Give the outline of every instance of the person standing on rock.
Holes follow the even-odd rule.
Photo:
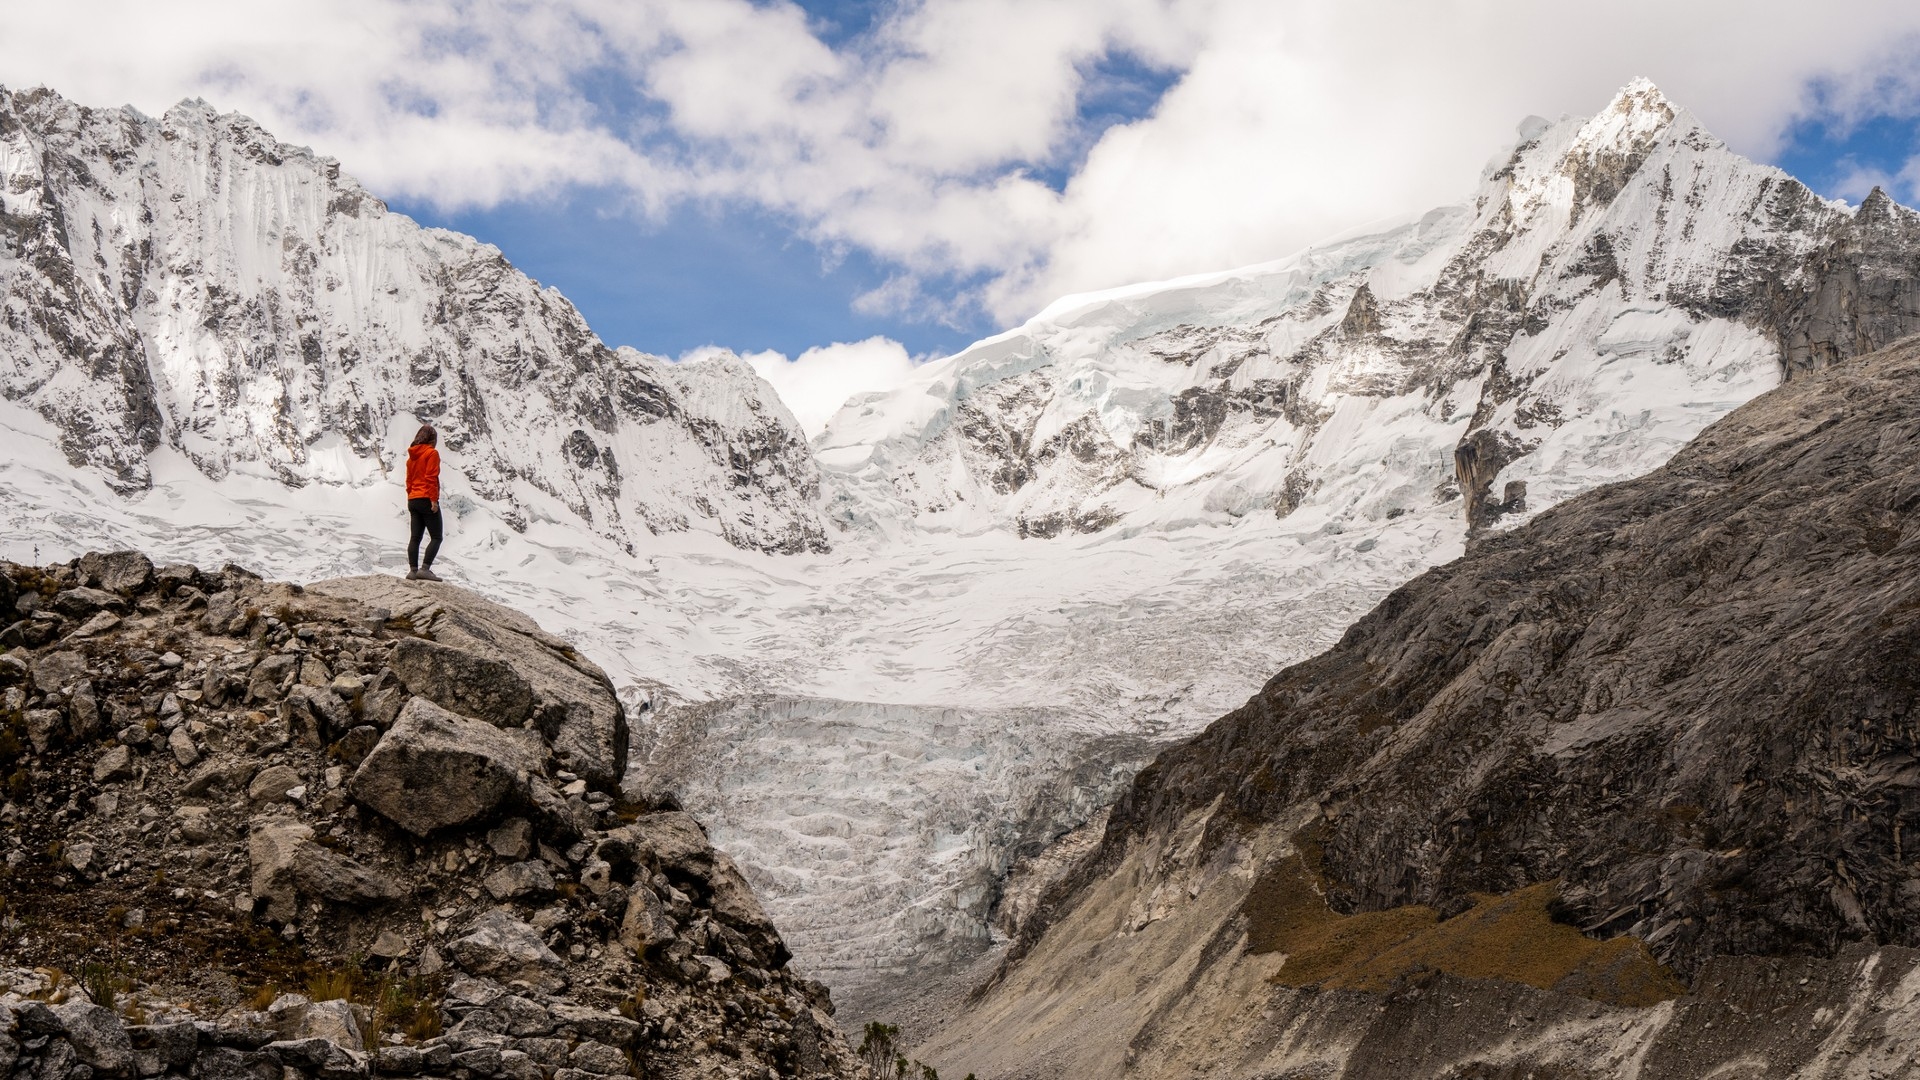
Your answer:
[[[439,472],[440,462],[437,446],[437,431],[429,424],[422,424],[408,449],[406,488],[410,520],[409,565],[408,579],[435,581],[442,580],[430,569],[442,543],[443,526],[440,508]],[[419,549],[423,532],[430,537],[423,560]]]

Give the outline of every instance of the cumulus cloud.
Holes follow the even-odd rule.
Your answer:
[[[589,185],[627,192],[636,213],[667,214],[689,201],[732,203],[775,214],[821,245],[864,250],[895,270],[894,280],[857,301],[865,308],[944,319],[969,306],[1006,323],[1030,314],[1056,295],[1270,259],[1360,222],[1459,197],[1523,115],[1594,112],[1629,77],[1647,74],[1740,151],[1765,157],[1795,120],[1920,114],[1920,9],[1907,0],[1835,0],[1814,20],[1786,0],[1620,0],[1603,8],[1504,0],[897,0],[870,31],[834,46],[819,38],[803,9],[786,0],[479,0],[174,0],[71,0],[13,11],[0,46],[0,82],[46,84],[90,105],[129,102],[151,113],[196,93],[340,159],[376,191],[458,209]],[[1145,115],[1104,130],[1089,129],[1079,107],[1103,61],[1119,56],[1168,76],[1170,88]]]
[[[861,341],[811,348],[791,359],[775,350],[743,354],[742,358],[775,388],[809,437],[819,434],[833,415],[854,393],[891,390],[907,380],[917,364],[901,343],[878,335]],[[698,350],[681,359],[693,359],[722,350]]]

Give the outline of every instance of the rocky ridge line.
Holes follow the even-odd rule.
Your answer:
[[[616,787],[626,746],[625,715],[598,668],[521,615],[453,587],[370,577],[299,586],[264,582],[235,566],[213,573],[121,552],[39,569],[0,563],[0,608],[18,616],[0,634],[0,771],[7,852],[0,887],[0,1058],[39,1080],[172,1076],[214,1080],[342,1080],[374,1074],[517,1080],[590,1080],[602,1076],[852,1076],[852,1056],[834,1027],[826,989],[792,972],[786,947],[736,866],[672,802],[630,800]]]

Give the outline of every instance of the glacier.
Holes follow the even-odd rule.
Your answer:
[[[600,344],[564,299],[514,272],[493,248],[391,215],[329,163],[194,102],[157,121],[26,91],[0,101],[5,230],[0,557],[39,562],[117,546],[301,580],[403,568],[404,509],[388,472],[413,421],[429,416],[446,426],[447,574],[560,630],[607,668],[637,721],[632,785],[673,791],[742,865],[808,972],[832,985],[850,1018],[883,1015],[908,990],[948,979],[1001,940],[1019,905],[1000,903],[1053,843],[1095,817],[1154,751],[1240,704],[1276,669],[1327,647],[1393,587],[1461,553],[1479,530],[1504,528],[1578,492],[1648,471],[1721,415],[1846,344],[1861,323],[1829,302],[1838,267],[1869,280],[1884,254],[1920,252],[1920,217],[1881,198],[1855,208],[1821,199],[1782,172],[1735,156],[1648,82],[1632,83],[1594,117],[1528,122],[1461,203],[1338,238],[1263,266],[1060,299],[1026,324],[923,367],[900,389],[853,398],[808,446],[771,390],[735,360],[681,365]]]

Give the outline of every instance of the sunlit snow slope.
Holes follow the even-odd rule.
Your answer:
[[[1160,742],[1192,731],[1241,701],[1278,667],[1326,646],[1393,586],[1462,550],[1471,520],[1490,528],[1605,481],[1638,474],[1790,369],[1846,355],[1906,324],[1871,305],[1920,251],[1916,216],[1877,197],[1856,211],[1821,201],[1781,172],[1740,160],[1641,82],[1590,121],[1530,122],[1466,202],[1248,270],[1063,300],[1025,326],[927,367],[903,390],[850,402],[806,455],[790,443],[791,419],[736,367],[682,368],[598,345],[563,300],[516,275],[489,248],[388,215],[323,162],[271,143],[279,164],[256,161],[257,128],[191,104],[156,122],[13,94],[4,139],[5,399],[0,406],[0,557],[50,559],[117,545],[303,579],[403,566],[400,493],[385,475],[414,416],[436,416],[449,429],[448,574],[569,634],[609,669],[631,703],[661,704],[638,729],[634,783],[675,789],[747,869],[800,959],[861,1015],[985,947],[1006,868],[1098,810]],[[362,305],[285,272],[280,253],[309,250]],[[316,185],[353,194],[362,217],[290,211]],[[270,226],[205,226],[237,189]],[[100,224],[171,255],[132,265]],[[309,317],[330,330],[315,360],[290,327]],[[630,375],[657,389],[664,411],[621,398]],[[246,297],[239,316],[209,321],[214,297]],[[347,366],[330,341],[370,341]],[[597,448],[570,457],[573,429]]]

